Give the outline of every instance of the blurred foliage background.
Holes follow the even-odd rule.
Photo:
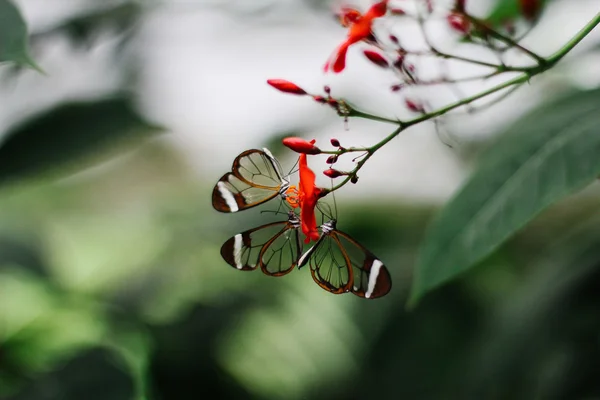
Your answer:
[[[413,267],[427,224],[442,203],[388,195],[374,203],[371,196],[349,196],[339,203],[344,229],[380,257],[391,271],[394,285],[391,294],[377,301],[330,295],[315,285],[306,269],[275,280],[261,274],[233,271],[219,256],[220,245],[233,234],[264,223],[265,214],[221,215],[208,204],[213,184],[238,152],[224,151],[221,165],[198,172],[176,133],[178,126],[171,126],[149,102],[152,93],[139,84],[147,65],[141,49],[152,45],[142,33],[145,21],[167,11],[172,3],[122,1],[61,3],[64,12],[52,20],[30,25],[31,53],[46,75],[7,63],[0,65],[1,130],[0,159],[0,399],[191,399],[195,398],[250,399],[600,399],[600,194],[596,185],[550,208],[471,273],[427,296],[413,312],[404,310]],[[178,2],[180,9],[210,10],[251,20],[274,8],[268,1],[249,5],[233,2]],[[81,57],[103,51],[103,80],[83,91],[68,91]],[[256,141],[255,147],[273,143],[292,130],[308,130],[306,125],[264,128],[271,133]],[[484,141],[479,137],[464,146],[470,150],[451,152],[461,165],[469,166]],[[570,70],[564,69],[544,84],[546,97],[563,90]],[[196,135],[212,135],[205,148],[193,155],[211,164],[211,145],[218,142],[218,126]],[[39,6],[52,14],[57,2],[17,1],[26,16]],[[301,5],[325,16],[329,7],[312,0]],[[181,118],[194,107],[181,107]],[[179,45],[167,37],[168,46]]]

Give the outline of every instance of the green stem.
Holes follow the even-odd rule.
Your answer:
[[[589,34],[600,22],[600,12],[595,15],[595,17],[587,24],[573,37],[560,49],[552,55],[547,59],[548,64],[553,65],[559,61],[567,54]]]

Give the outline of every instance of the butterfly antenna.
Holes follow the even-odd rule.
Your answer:
[[[287,214],[283,212],[279,209],[277,210],[261,210],[260,213],[272,213],[276,215],[278,214],[282,214],[287,215]]]
[[[331,192],[332,196],[334,205],[334,214],[331,218],[337,220],[338,216],[337,202],[335,196],[335,191],[333,191]],[[333,188],[333,179],[331,179],[331,184]]]

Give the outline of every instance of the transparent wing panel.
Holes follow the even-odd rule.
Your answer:
[[[281,236],[281,231],[287,229],[288,221],[280,221],[261,226],[238,234],[227,240],[221,247],[221,254],[224,260],[233,267],[240,270],[254,270],[259,264],[259,259],[262,248],[276,236]]]
[[[281,186],[283,181],[282,172],[276,160],[262,150],[252,149],[241,153],[234,161],[232,171],[234,175],[250,184],[273,190],[278,191]]]
[[[289,273],[297,264],[302,250],[298,228],[290,224],[284,228],[265,245],[261,253],[260,259],[261,261],[260,265],[263,272],[268,275],[275,276],[280,276]]]
[[[352,267],[354,280],[351,289],[353,293],[360,297],[373,298],[380,297],[388,293],[391,288],[391,278],[387,269],[377,257],[367,249],[347,234],[336,230],[330,234],[335,237],[344,249],[350,261]]]
[[[337,294],[346,292],[351,289],[352,280],[352,272],[350,268],[350,262],[344,250],[340,245],[336,237],[329,234],[322,237],[317,244],[310,257],[309,262],[313,278],[317,284],[329,292]]]
[[[213,191],[212,198],[214,208],[219,211],[224,212],[235,212],[253,207],[263,203],[277,196],[279,188],[255,187],[240,179],[231,173],[227,173],[219,180]]]

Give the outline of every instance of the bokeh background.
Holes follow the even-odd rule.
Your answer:
[[[209,199],[214,184],[241,150],[267,146],[291,169],[295,157],[279,145],[286,134],[315,139],[325,147],[332,136],[346,145],[370,145],[391,131],[388,125],[358,119],[345,123],[329,109],[304,98],[277,93],[264,82],[270,78],[290,79],[311,92],[321,93],[324,84],[362,110],[394,117],[408,116],[402,98],[388,91],[391,78],[351,50],[347,70],[338,76],[323,75],[322,64],[345,35],[332,16],[332,3],[315,0],[166,0],[160,1],[16,0],[30,27],[33,56],[47,74],[0,64],[0,399],[372,399],[600,399],[600,190],[596,184],[550,208],[466,276],[430,294],[412,312],[405,309],[412,271],[429,220],[468,176],[480,151],[502,133],[505,126],[544,100],[600,85],[600,35],[594,31],[562,64],[485,112],[445,119],[443,133],[428,124],[412,128],[381,150],[362,170],[359,183],[338,192],[339,226],[383,259],[393,277],[392,293],[371,302],[350,295],[334,296],[316,286],[305,269],[278,279],[233,270],[219,256],[220,245],[234,234],[277,218],[254,210],[230,216],[213,211]],[[600,9],[598,0],[552,0],[525,43],[546,56],[560,47]],[[474,12],[485,16],[499,1],[473,1]],[[445,99],[443,89],[422,94],[430,104]],[[326,166],[317,157],[310,164],[317,172]],[[331,184],[318,172],[320,185]]]

